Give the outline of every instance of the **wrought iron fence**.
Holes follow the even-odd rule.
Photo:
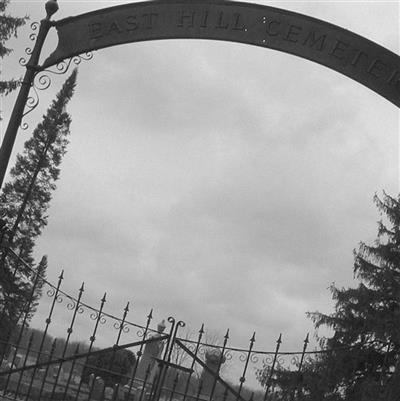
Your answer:
[[[309,350],[309,338],[307,334],[300,352],[281,352],[282,336],[278,336],[275,349],[271,351],[256,350],[256,333],[252,334],[247,349],[235,348],[230,345],[230,334],[228,329],[220,344],[209,340],[203,325],[194,337],[185,338],[183,330],[185,323],[171,317],[155,326],[152,310],[142,325],[129,321],[129,303],[123,308],[120,318],[105,312],[106,293],[95,307],[83,302],[84,283],[74,297],[63,290],[64,272],[60,274],[55,285],[43,278],[8,246],[5,257],[18,261],[12,274],[14,278],[31,282],[24,307],[21,313],[11,319],[6,314],[3,306],[0,317],[0,328],[4,319],[13,326],[6,332],[0,333],[0,398],[15,400],[86,400],[185,401],[189,400],[216,401],[272,401],[323,400],[332,388],[332,380],[341,369],[365,370],[363,352],[365,345],[322,351]],[[28,327],[37,300],[34,296],[39,287],[48,305],[47,316],[40,330]],[[373,370],[379,374],[375,379],[380,389],[376,400],[388,401],[391,396],[385,389],[385,384],[391,377],[386,361],[382,360]],[[64,330],[65,335],[58,338],[52,338],[49,334],[49,327],[68,322]],[[90,334],[85,327],[86,340],[76,335],[82,320],[91,322]],[[385,347],[387,357],[392,354],[391,344],[380,344]],[[319,368],[318,361],[328,361],[323,370]],[[101,336],[104,346],[99,348],[96,341]],[[2,301],[8,295],[3,292]],[[354,357],[359,352],[360,358]],[[372,390],[366,388],[365,393]]]

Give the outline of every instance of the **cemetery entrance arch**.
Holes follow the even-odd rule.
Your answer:
[[[169,39],[208,39],[234,42],[277,50],[301,57],[325,66],[345,75],[369,88],[400,108],[400,57],[387,49],[361,36],[337,26],[315,18],[285,10],[256,4],[222,0],[162,0],[146,1],[107,8],[56,21],[50,21],[51,16],[58,10],[57,0],[49,0],[46,4],[47,17],[41,23],[36,43],[32,51],[30,60],[26,63],[27,71],[0,149],[0,186],[2,184],[17,132],[26,108],[33,109],[31,102],[27,102],[30,89],[38,73],[75,57],[96,50],[121,44],[152,40]],[[39,59],[41,50],[47,34],[51,28],[56,28],[58,36],[58,45],[54,52],[40,66]]]
[[[264,47],[292,54],[316,62],[341,73],[368,87],[400,107],[400,59],[398,55],[362,37],[344,29],[326,22],[290,11],[249,3],[215,0],[176,0],[168,1],[156,0],[113,7],[61,20],[54,24],[58,32],[59,42],[56,50],[44,63],[42,68],[46,68],[70,57],[94,50],[125,43],[163,39],[206,39],[228,41]]]
[[[22,118],[31,86],[40,73],[69,59],[95,50],[126,43],[165,39],[205,39],[229,41],[281,51],[313,61],[332,69],[360,83],[400,107],[400,57],[379,45],[342,28],[314,18],[284,10],[255,4],[218,0],[155,0],[113,7],[53,22],[49,19],[57,9],[56,0],[46,2],[47,16],[41,23],[36,43],[26,67],[27,72],[0,150],[0,169],[2,182],[18,128]],[[150,316],[141,341],[119,345],[120,336],[124,329],[126,313],[121,321],[117,326],[118,332],[117,342],[112,348],[78,354],[78,348],[73,356],[53,359],[51,354],[48,361],[28,365],[26,356],[24,367],[8,369],[0,373],[0,377],[26,371],[30,370],[34,372],[24,397],[29,398],[36,370],[45,367],[47,376],[48,367],[52,365],[59,366],[52,392],[56,391],[58,378],[62,363],[71,362],[107,351],[113,353],[134,346],[140,347],[140,354],[144,345],[166,340],[165,350],[161,358],[154,358],[159,366],[158,374],[151,384],[147,382],[150,373],[145,374],[138,389],[139,400],[159,401],[162,397],[167,370],[186,373],[186,383],[182,400],[187,399],[190,380],[196,363],[203,368],[205,378],[211,383],[206,399],[212,400],[218,384],[222,390],[220,400],[234,399],[244,401],[242,389],[255,340],[253,336],[242,360],[245,364],[238,389],[233,388],[220,377],[219,371],[224,355],[228,333],[213,369],[198,356],[202,331],[200,329],[198,341],[186,344],[176,336],[180,323],[172,319],[170,334],[146,339]],[[58,36],[58,45],[52,54],[40,65],[39,60],[42,45],[50,28],[56,28]],[[189,368],[171,363],[171,354],[175,344],[188,355],[191,363]],[[298,391],[297,387],[301,380],[301,370],[308,341],[307,336],[291,389],[292,397]],[[279,337],[266,382],[265,400],[268,395],[281,341]],[[105,301],[104,296],[100,309],[93,314],[96,325],[91,340],[93,344],[98,324],[103,319],[102,308]],[[71,372],[61,396],[67,400],[68,387],[72,376]],[[76,314],[81,306],[79,297],[71,307]],[[201,383],[196,394],[188,397],[199,401],[202,387]],[[169,391],[171,401],[176,391],[177,379]],[[45,385],[44,379],[39,392],[39,400]],[[21,380],[18,380],[15,396],[19,391]],[[130,383],[128,391],[129,396],[134,385]],[[104,398],[105,390],[103,386],[100,398]],[[5,386],[6,390],[10,381],[7,377]],[[137,361],[131,382],[136,374]],[[54,294],[58,294],[59,284]],[[89,393],[90,399],[94,384]],[[50,317],[45,324],[50,324]],[[76,393],[78,398],[80,386]],[[54,303],[58,298],[54,295]]]

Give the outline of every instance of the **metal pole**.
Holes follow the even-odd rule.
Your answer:
[[[53,23],[50,20],[51,15],[57,11],[58,7],[56,0],[49,0],[46,4],[46,8],[47,14],[46,18],[41,21],[37,38],[30,58],[26,66],[26,70],[19,93],[12,112],[4,137],[0,150],[0,188],[2,187],[7,168],[16,137],[21,121],[31,87],[36,74],[40,69],[38,65],[41,51],[48,32]]]

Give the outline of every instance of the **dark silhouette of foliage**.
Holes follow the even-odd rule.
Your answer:
[[[4,59],[3,58],[11,53],[13,50],[6,46],[6,42],[13,36],[17,37],[17,30],[26,23],[28,17],[14,17],[6,14],[6,9],[9,3],[9,0],[0,0],[0,58]],[[11,79],[7,80],[0,80],[0,95],[6,95],[15,89],[20,85],[21,81],[20,79]]]
[[[0,259],[0,340],[4,344],[17,324],[28,313],[28,322],[37,305],[37,301],[40,296],[47,263],[47,258],[43,258],[36,268],[33,253],[35,242],[40,235],[48,220],[47,212],[49,207],[52,194],[56,187],[55,182],[59,179],[61,162],[66,151],[71,120],[70,116],[66,111],[66,106],[73,95],[78,71],[74,70],[63,86],[40,123],[33,132],[32,137],[25,142],[23,152],[17,155],[16,165],[10,171],[11,180],[5,184],[0,195],[0,216],[4,225],[8,227],[7,244],[11,244],[12,249],[24,263],[15,258],[7,248],[2,248]],[[39,278],[35,272],[39,272]]]
[[[357,288],[338,288],[331,286],[332,297],[335,301],[335,311],[329,315],[318,312],[308,313],[317,328],[328,327],[334,331],[330,338],[319,338],[323,352],[311,359],[307,359],[300,373],[279,368],[270,377],[268,365],[258,372],[258,380],[265,385],[268,377],[277,390],[276,400],[333,401],[399,401],[400,389],[400,196],[396,199],[384,193],[382,200],[376,196],[374,200],[383,218],[378,224],[378,233],[376,241],[371,245],[360,243],[358,250],[354,252],[354,275],[360,282]]]
[[[111,387],[117,384],[125,385],[129,380],[128,376],[136,361],[134,354],[129,350],[125,349],[121,349],[116,351],[112,350],[105,351],[91,356],[88,359],[83,369],[82,376],[83,382],[88,383],[89,381],[89,376],[93,374],[95,378],[97,377],[101,377],[107,387]]]

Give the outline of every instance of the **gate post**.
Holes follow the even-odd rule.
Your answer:
[[[3,183],[8,164],[15,141],[19,126],[21,122],[31,86],[32,86],[35,76],[39,69],[39,59],[42,48],[48,32],[53,23],[50,20],[51,16],[58,10],[57,0],[50,0],[45,3],[46,14],[47,12],[46,18],[41,21],[39,30],[36,41],[29,60],[26,66],[26,71],[15,103],[8,124],[0,149],[0,189]]]
[[[171,357],[177,334],[179,328],[185,326],[185,323],[182,321],[175,322],[175,319],[169,316],[168,320],[171,324],[171,328],[169,337],[167,342],[165,351],[162,359],[158,361],[159,365],[159,369],[158,374],[153,393],[149,401],[159,401],[162,391],[168,369],[170,363]]]

